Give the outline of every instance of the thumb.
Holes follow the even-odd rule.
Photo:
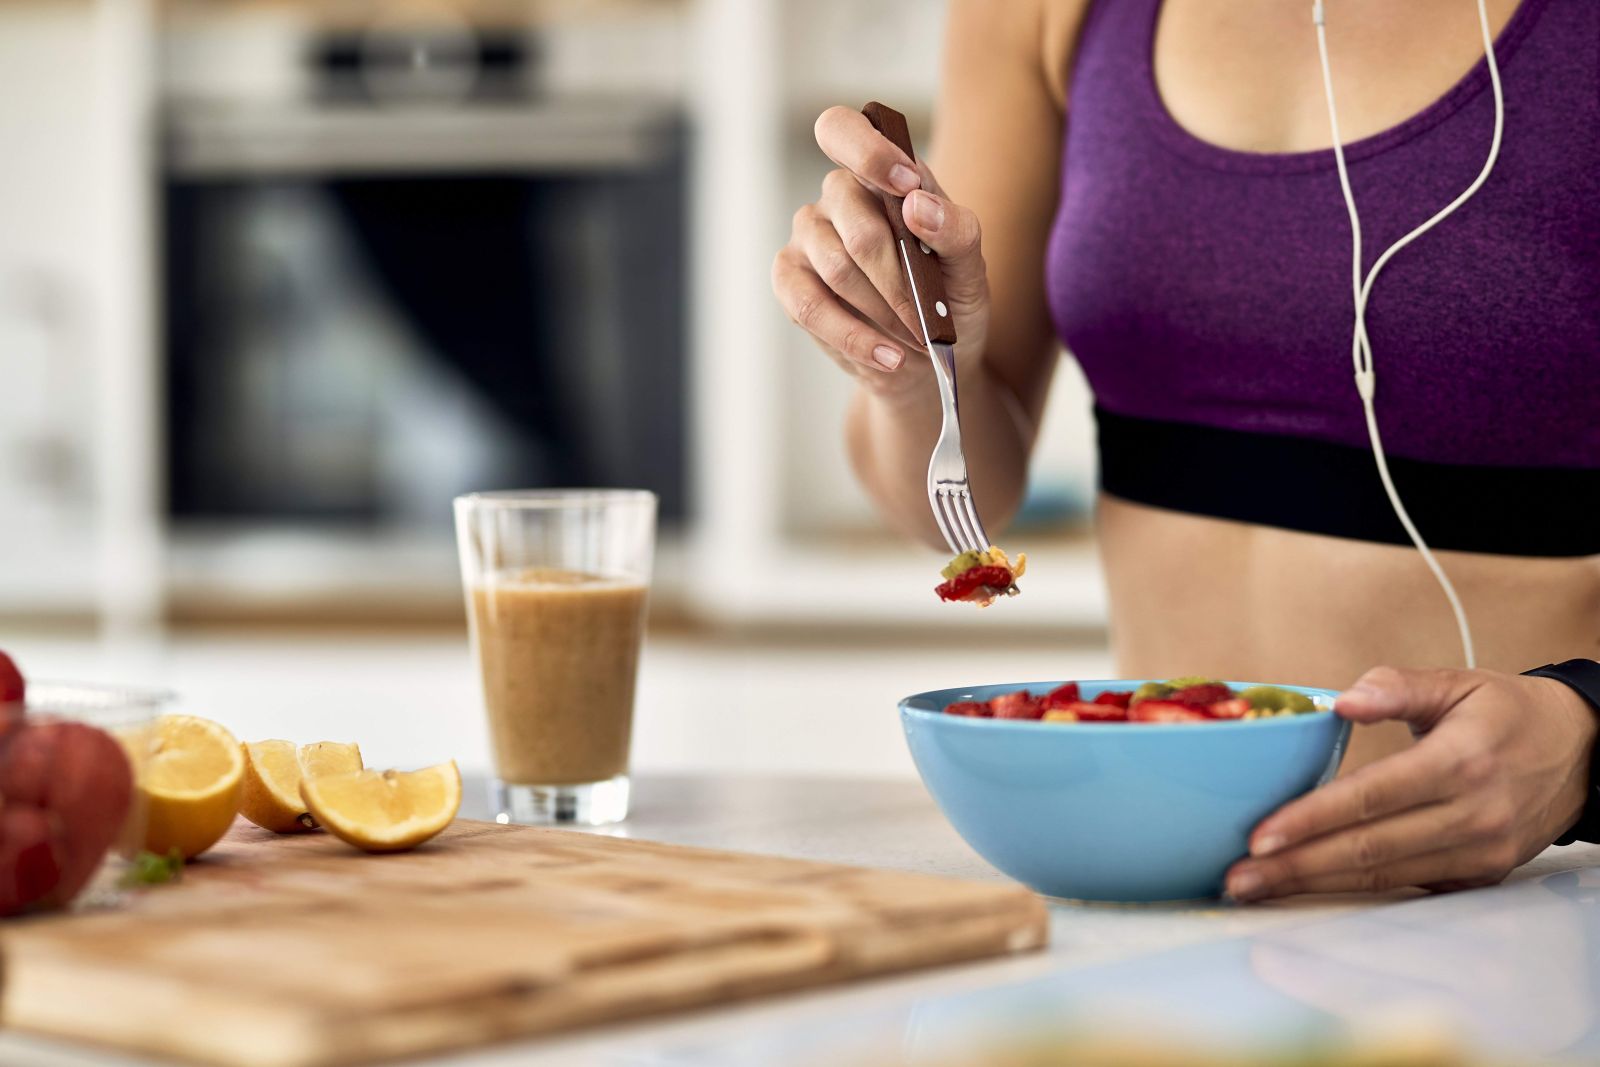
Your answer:
[[[946,293],[959,311],[973,311],[983,303],[987,291],[986,270],[981,252],[981,233],[977,216],[972,210],[956,204],[940,193],[919,188],[909,194],[902,205],[903,218],[911,232],[938,255],[943,272]]]
[[[1432,729],[1447,712],[1480,686],[1483,682],[1475,672],[1439,669],[1402,669],[1390,667],[1377,667],[1368,671],[1336,699],[1335,710],[1339,715],[1354,722],[1365,723],[1392,720],[1407,722],[1416,734]]]

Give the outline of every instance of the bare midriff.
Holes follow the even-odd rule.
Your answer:
[[[1172,512],[1101,496],[1097,521],[1100,551],[1113,615],[1113,645],[1119,677],[1164,677],[1190,675],[1344,688],[1372,666],[1427,667],[1462,665],[1458,630],[1443,594],[1415,549],[1327,537]],[[1479,667],[1512,673],[1566,658],[1600,656],[1600,557],[1532,558],[1439,551],[1438,556],[1461,595],[1474,635]],[[1350,770],[1406,745],[1411,735],[1403,724],[1357,727],[1344,768]]]
[[[473,637],[478,653],[496,771],[501,780],[514,784],[575,784],[606,780],[627,772],[638,660],[643,630],[647,589],[642,583],[552,569],[530,569],[498,576],[472,590]]]

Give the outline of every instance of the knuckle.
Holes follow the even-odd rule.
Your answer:
[[[1364,868],[1358,873],[1357,882],[1358,889],[1363,892],[1372,893],[1382,892],[1392,887],[1392,875],[1380,868]]]
[[[898,292],[889,295],[888,300],[891,309],[901,322],[912,330],[913,334],[919,334],[920,328],[918,312],[915,304],[908,295]]]
[[[1356,866],[1361,869],[1374,868],[1384,860],[1384,849],[1376,837],[1372,833],[1361,832],[1353,835],[1351,846],[1351,857]]]
[[[969,253],[979,251],[982,243],[982,225],[976,213],[970,209],[958,206],[956,209],[959,222],[957,229],[958,241],[962,251]]]
[[[791,247],[786,246],[775,255],[771,266],[770,277],[773,290],[787,310],[791,310],[791,318],[793,318],[791,304],[796,290],[795,279],[796,267],[794,254]]]
[[[827,172],[822,181],[822,189],[825,198],[836,198],[846,195],[860,185],[849,170],[842,168],[836,168]]]
[[[808,202],[797,208],[791,219],[791,233],[798,233],[811,225],[816,215],[816,204]]]
[[[1371,782],[1356,783],[1353,792],[1353,801],[1358,821],[1365,822],[1372,820],[1385,810],[1385,797],[1383,788]]]
[[[871,338],[865,329],[859,326],[852,326],[846,328],[836,343],[837,349],[851,358],[861,360],[871,346]]]
[[[1372,686],[1378,688],[1388,689],[1404,687],[1406,680],[1406,676],[1404,672],[1397,668],[1389,666],[1376,666],[1363,673],[1357,684]]]
[[[815,265],[818,274],[829,287],[837,291],[850,279],[857,270],[855,262],[842,246],[836,246],[821,255]]]
[[[1482,806],[1475,815],[1471,828],[1475,837],[1488,840],[1498,840],[1506,838],[1510,834],[1515,822],[1513,805],[1503,800],[1496,800]]]
[[[1458,761],[1458,777],[1461,782],[1470,787],[1477,788],[1494,781],[1500,769],[1498,756],[1492,751],[1487,749],[1478,749],[1462,753]]]
[[[885,246],[885,236],[879,230],[863,220],[846,227],[840,233],[840,238],[847,253],[855,262],[862,262]]]
[[[972,307],[980,307],[989,304],[989,289],[984,266],[981,257],[978,261],[978,270],[970,275],[946,280],[947,292],[959,304]]]
[[[826,302],[826,297],[817,291],[800,296],[793,307],[792,314],[793,320],[800,326],[810,332],[816,333],[815,327],[821,315]]]

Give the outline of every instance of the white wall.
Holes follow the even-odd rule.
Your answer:
[[[97,247],[92,227],[92,22],[90,5],[55,2],[0,3],[0,498],[5,518],[0,524],[0,611],[85,607],[94,593],[94,406],[91,337]]]

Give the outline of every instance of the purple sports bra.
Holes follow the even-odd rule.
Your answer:
[[[1061,336],[1083,367],[1095,395],[1104,492],[1159,507],[1373,541],[1410,543],[1383,497],[1351,371],[1350,231],[1331,152],[1248,154],[1205,143],[1182,129],[1163,106],[1152,72],[1152,47],[1161,0],[1098,0],[1083,27],[1071,89],[1061,195],[1045,265],[1051,310]],[[1399,490],[1425,538],[1437,548],[1548,557],[1600,554],[1600,0],[1524,0],[1496,42],[1507,110],[1503,151],[1488,184],[1453,216],[1395,257],[1375,286],[1367,314],[1377,376],[1376,412]],[[1487,67],[1481,62],[1426,111],[1346,149],[1369,260],[1454,198],[1479,173],[1488,150],[1494,114]]]

